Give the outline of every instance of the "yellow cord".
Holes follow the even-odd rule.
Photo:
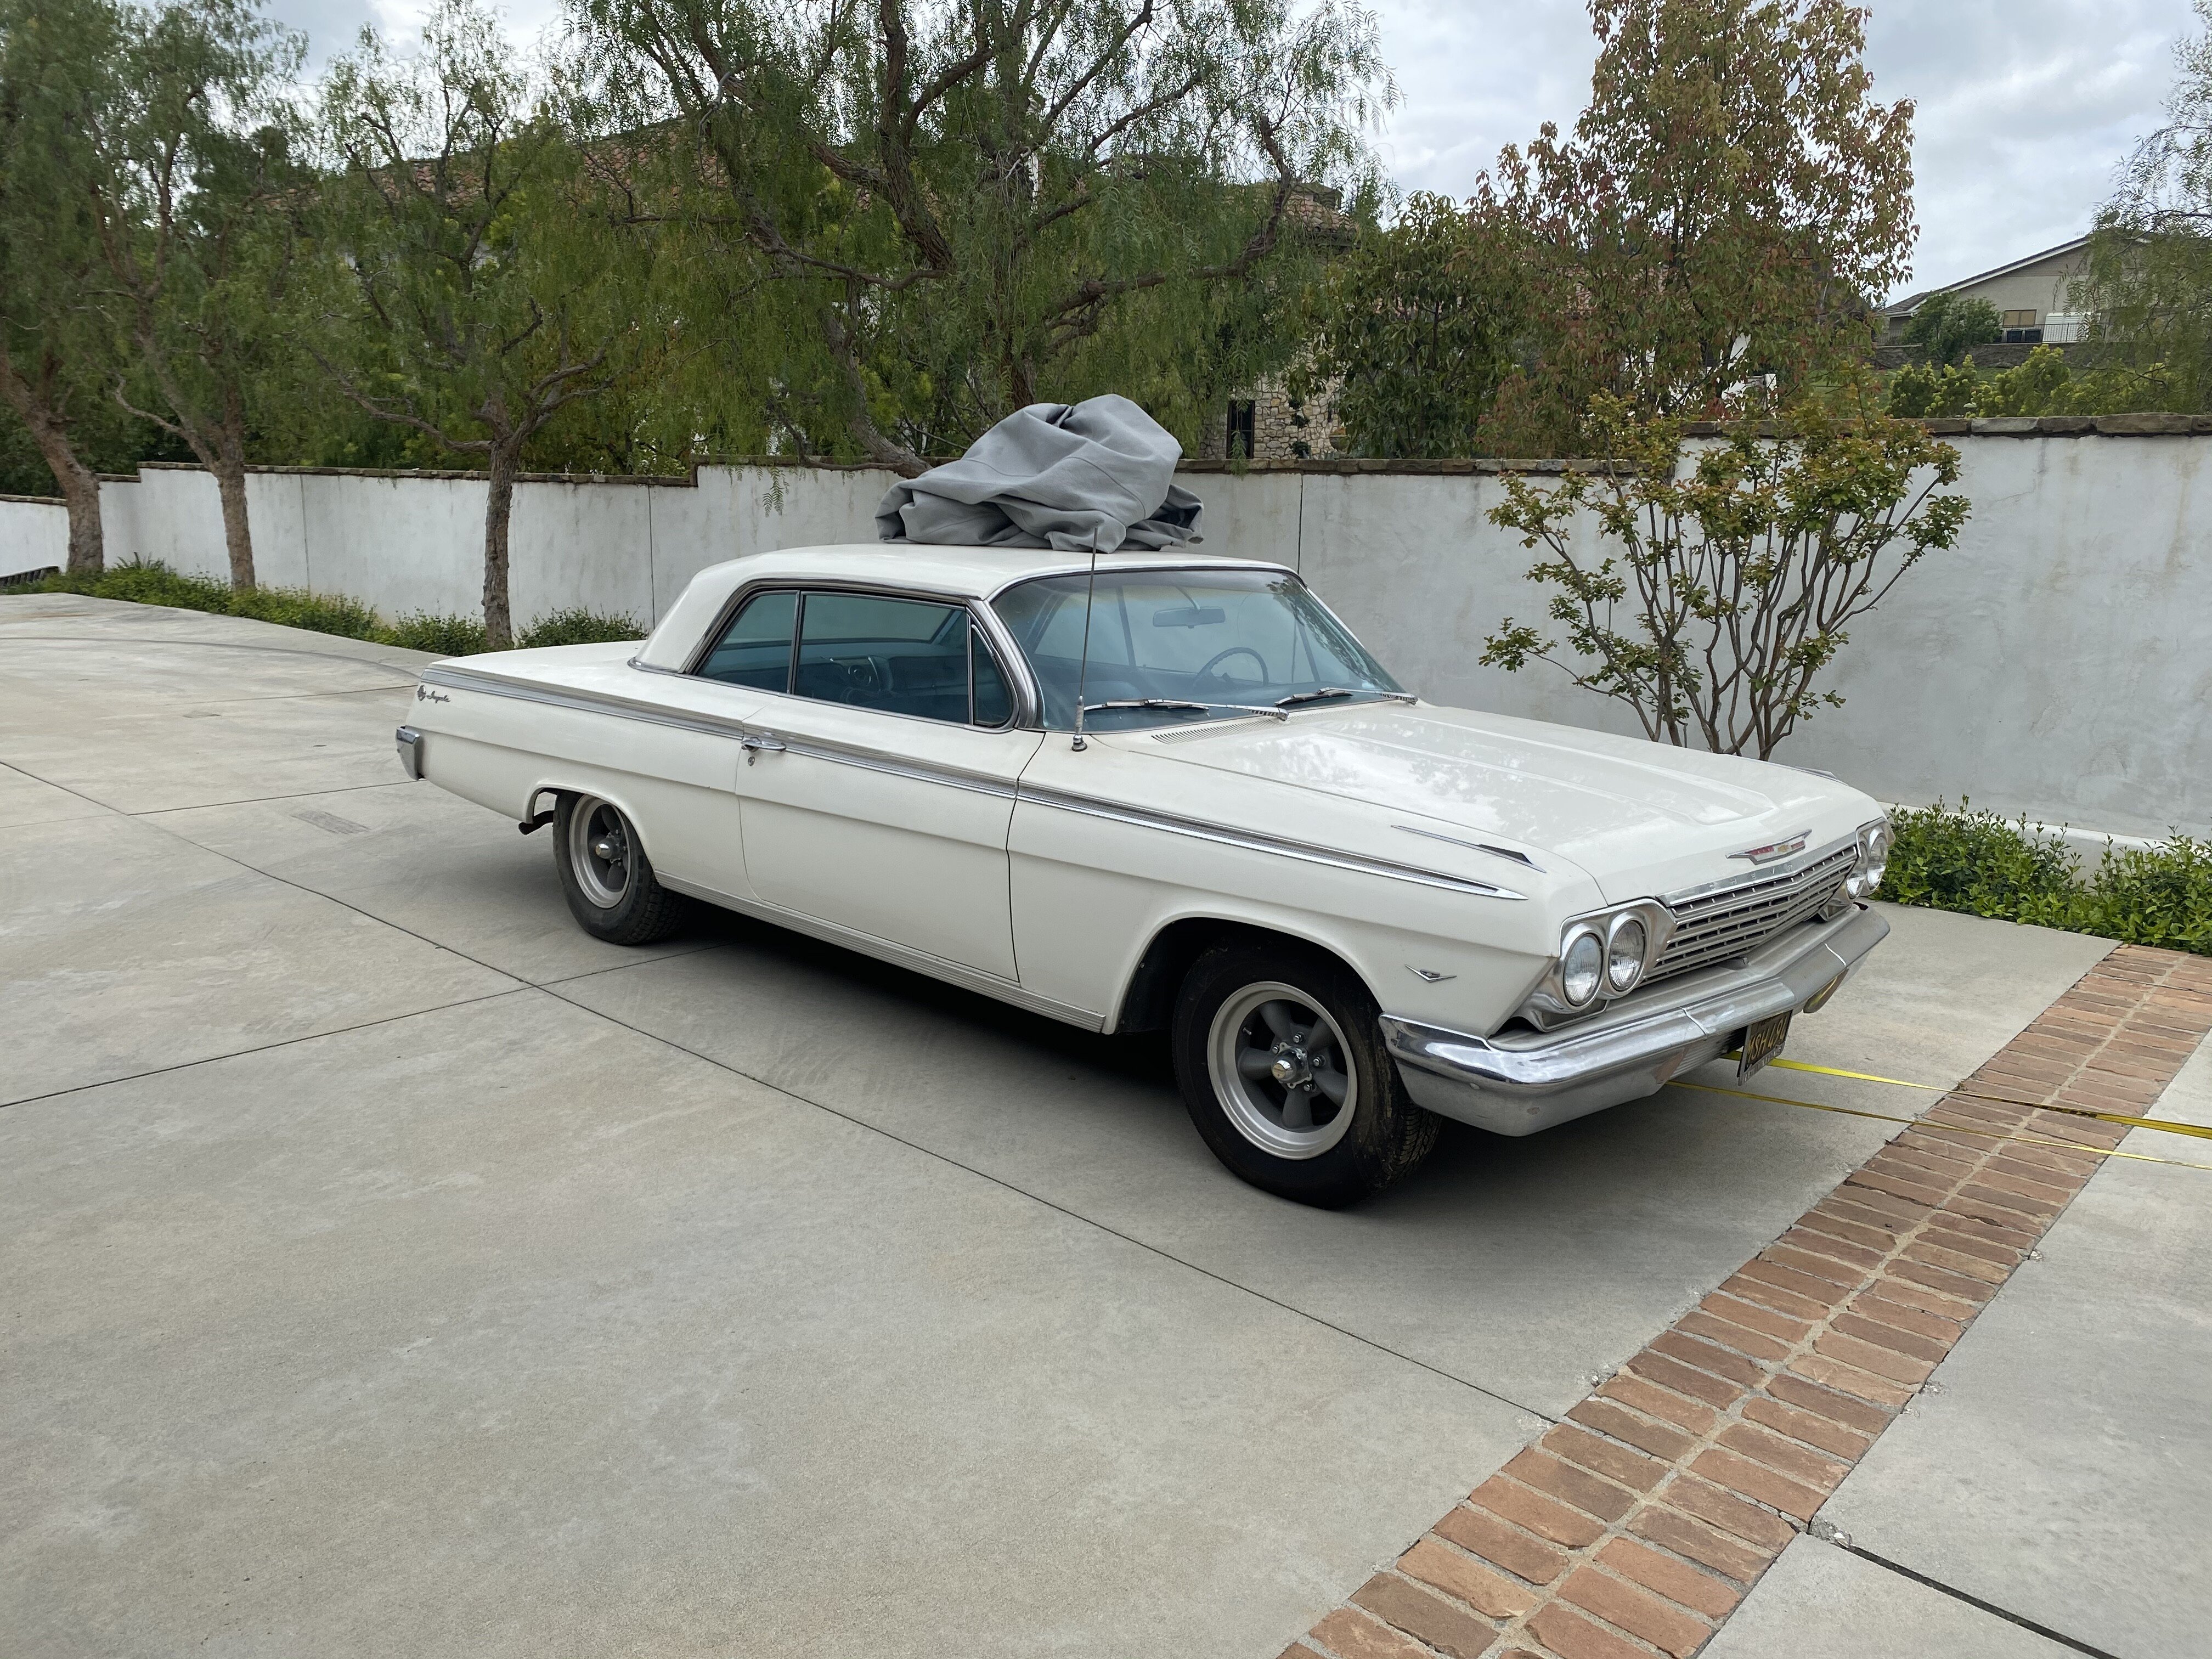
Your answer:
[[[2063,1141],[2006,1133],[1957,1124],[1900,1116],[1803,1101],[1677,1079],[1668,1085],[1741,1098],[1918,1127],[1931,1128],[2100,1158],[2118,1158],[2212,1172],[2212,1164],[2202,1164],[2112,1149],[2102,1149]],[[2209,1132],[2193,1126],[2171,1126],[2148,1120],[2116,1119],[2120,1121],[2201,1135]]]

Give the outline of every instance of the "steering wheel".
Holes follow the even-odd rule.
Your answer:
[[[1197,671],[1194,678],[1201,678],[1212,676],[1218,665],[1239,654],[1251,657],[1259,668],[1258,680],[1263,684],[1268,678],[1268,669],[1263,656],[1255,648],[1248,645],[1238,644],[1229,647],[1218,653]]]

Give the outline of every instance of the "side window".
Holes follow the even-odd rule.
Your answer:
[[[965,608],[931,602],[837,592],[808,592],[802,607],[794,689],[799,696],[908,715],[964,724],[969,718],[969,621]]]
[[[973,688],[971,724],[991,728],[1007,725],[1012,718],[1012,700],[997,658],[981,633],[971,626],[970,632]]]
[[[793,633],[799,595],[791,590],[764,592],[749,600],[726,627],[697,672],[705,678],[780,692],[789,690]]]

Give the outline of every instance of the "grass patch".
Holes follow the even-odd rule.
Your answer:
[[[2179,834],[2149,848],[2121,848],[2109,842],[2095,866],[2085,871],[2080,856],[2063,840],[2022,820],[2012,823],[1962,799],[1959,805],[1901,810],[1892,816],[1898,838],[1878,896],[1889,900],[2212,956],[2212,842]]]
[[[450,656],[475,654],[485,649],[485,629],[481,619],[408,612],[388,623],[368,605],[346,596],[267,586],[241,592],[216,579],[180,574],[161,563],[134,561],[90,575],[54,574],[37,581],[0,588],[7,593],[71,592],[112,599],[244,617],[301,629]],[[521,647],[642,639],[648,629],[631,617],[601,615],[580,607],[548,613],[519,631],[517,643]]]

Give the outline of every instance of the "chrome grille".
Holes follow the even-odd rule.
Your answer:
[[[1674,933],[1645,979],[1645,983],[1748,954],[1785,927],[1811,917],[1837,895],[1856,860],[1856,845],[1849,843],[1795,872],[1752,875],[1729,885],[1667,903],[1677,920]]]

